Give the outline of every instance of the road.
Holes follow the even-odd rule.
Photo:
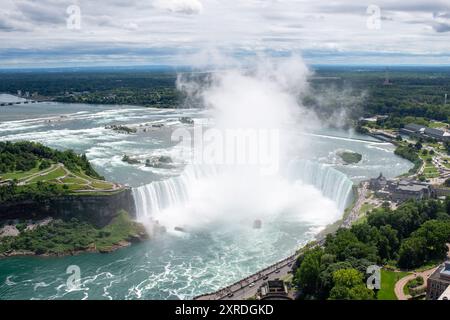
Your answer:
[[[367,199],[368,189],[369,183],[367,182],[362,182],[360,188],[358,188],[358,198],[355,203],[355,204],[348,215],[345,219],[342,224],[342,227],[346,228],[350,228],[353,223],[360,217],[361,209],[362,205],[364,204]]]
[[[281,279],[289,275],[298,256],[299,255],[293,255],[252,275],[216,292],[196,297],[194,300],[245,300],[256,295],[258,290],[263,284],[265,282],[269,280]]]

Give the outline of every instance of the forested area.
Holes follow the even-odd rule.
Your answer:
[[[450,69],[445,67],[439,68],[398,68],[393,70],[354,68],[328,68],[324,67],[316,71],[317,80],[311,80],[311,92],[303,100],[304,104],[317,110],[320,114],[327,115],[331,114],[337,110],[346,110],[346,115],[354,119],[376,115],[390,115],[387,123],[388,127],[401,128],[405,123],[420,122],[420,118],[426,121],[431,119],[448,122],[450,118],[450,96],[445,106],[445,94],[450,95]],[[387,78],[389,83],[385,84]]]
[[[85,155],[78,155],[70,150],[60,151],[45,146],[39,143],[27,141],[12,142],[6,141],[8,142],[0,142],[0,173],[4,173],[16,171],[27,171],[36,167],[39,161],[41,161],[40,168],[41,170],[50,166],[50,161],[57,163],[63,163],[69,170],[77,172],[81,170],[88,175],[95,178],[101,178],[98,174],[92,167]]]
[[[427,264],[445,259],[447,248],[446,243],[450,242],[450,197],[443,201],[436,200],[408,201],[396,210],[392,210],[386,207],[375,209],[369,214],[366,222],[353,225],[350,229],[341,228],[334,234],[327,235],[325,246],[307,250],[298,260],[298,266],[295,272],[294,282],[299,290],[301,299],[375,299],[375,292],[366,288],[367,267],[371,265],[390,265],[405,269],[413,269]]]

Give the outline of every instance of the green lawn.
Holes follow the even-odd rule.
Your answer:
[[[445,167],[450,168],[450,158],[445,158],[446,161],[447,159],[447,163],[444,162]]]
[[[92,188],[93,187],[97,189],[103,189],[107,190],[112,189],[113,185],[111,183],[96,181],[95,180],[92,184]]]
[[[85,185],[86,183],[86,181],[75,176],[71,175],[61,180],[63,183],[74,184]]]
[[[0,180],[16,179],[19,180],[27,177],[40,171],[39,168],[40,162],[39,162],[36,167],[28,171],[17,171],[5,173],[0,175]]]
[[[424,172],[423,172],[426,178],[434,178],[439,177],[439,173],[437,169],[433,166],[427,166],[424,168]]]
[[[82,190],[92,190],[92,192],[86,192],[86,194],[101,194],[101,191],[95,191],[98,190],[112,190],[114,186],[114,183],[93,178],[85,174],[82,170],[73,172],[64,167],[50,168],[39,170],[39,162],[36,167],[26,172],[13,172],[0,175],[0,180],[7,179],[17,179],[20,181],[26,181],[26,184],[34,184],[38,182],[48,182],[56,184],[58,188],[67,185],[66,190],[73,191],[71,192]],[[33,175],[33,178],[28,178]],[[27,182],[26,179],[30,179]],[[81,194],[78,191],[77,194]]]
[[[375,207],[373,204],[365,203],[361,206],[360,211],[359,218],[353,223],[355,224],[359,224],[363,223],[367,221],[367,213],[374,209]]]
[[[364,203],[361,207],[360,211],[362,212],[360,213],[366,213],[372,210],[375,206],[372,204],[368,203]]]
[[[436,121],[432,121],[429,123],[429,127],[432,128],[442,128],[447,126],[447,124],[443,122]]]
[[[390,271],[382,269],[381,272],[381,288],[379,291],[377,296],[378,300],[397,300],[394,289],[395,287],[395,283],[400,279],[409,274],[408,272],[398,272]]]
[[[62,177],[66,174],[63,168],[58,168],[55,170],[51,171],[48,173],[41,176],[42,175],[39,175],[30,180],[29,183],[35,183],[39,181],[43,181],[42,182],[54,180],[60,177]]]

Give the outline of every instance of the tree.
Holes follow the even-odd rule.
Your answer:
[[[444,146],[448,154],[450,154],[450,141],[446,141],[445,143],[444,141]]]
[[[338,270],[333,273],[333,278],[334,286],[330,292],[330,299],[349,300],[368,300],[374,298],[374,292],[368,289],[365,284],[363,280],[363,274],[355,269],[351,268],[349,269],[344,269]]]
[[[426,242],[424,238],[418,237],[409,238],[404,240],[401,245],[399,252],[399,257],[398,264],[401,268],[412,269],[410,268],[421,266],[425,262],[425,258],[426,252],[425,253]]]
[[[444,183],[444,186],[450,188],[450,178],[447,178]]]
[[[450,222],[446,221],[434,220],[430,220],[424,223],[423,223],[421,227],[411,235],[411,237],[424,239],[425,245],[424,252],[425,250],[425,259],[428,261],[435,259],[443,259],[446,257],[447,249],[446,243],[450,241]]]
[[[423,146],[421,142],[419,141],[417,141],[414,146],[415,149],[417,150],[421,150]]]
[[[377,252],[376,248],[372,242],[367,244],[360,241],[357,237],[351,230],[345,229],[339,229],[334,236],[328,236],[326,243],[326,253],[329,253],[335,255],[338,261],[344,261],[350,259],[350,258],[363,259],[363,258],[372,261],[377,261],[378,259]]]
[[[321,259],[324,252],[321,248],[317,248],[312,250],[305,253],[299,267],[296,272],[294,281],[303,296],[317,296],[320,286],[320,281],[319,277],[321,270]]]
[[[379,237],[377,243],[378,254],[381,259],[388,260],[394,259],[396,256],[396,252],[398,251],[399,245],[398,232],[389,225],[379,227]]]

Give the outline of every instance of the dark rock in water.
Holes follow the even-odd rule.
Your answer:
[[[130,134],[132,133],[136,133],[137,131],[137,129],[135,128],[128,127],[124,125],[108,125],[104,127],[106,128],[104,129],[109,129],[122,133]]]
[[[184,124],[190,124],[190,125],[194,124],[194,120],[192,118],[188,117],[183,117],[179,118],[179,121]]]
[[[146,160],[145,166],[148,167],[160,168],[169,169],[174,167],[174,165],[170,163],[172,163],[172,159],[168,156],[155,156]]]
[[[155,128],[159,128],[164,127],[164,124],[152,124],[152,127]]]
[[[254,229],[261,229],[262,225],[262,221],[258,219],[254,221],[253,226]]]
[[[126,162],[130,164],[139,164],[140,162],[139,160],[132,158],[128,157],[130,156],[125,155],[122,157],[122,161],[125,162]]]

